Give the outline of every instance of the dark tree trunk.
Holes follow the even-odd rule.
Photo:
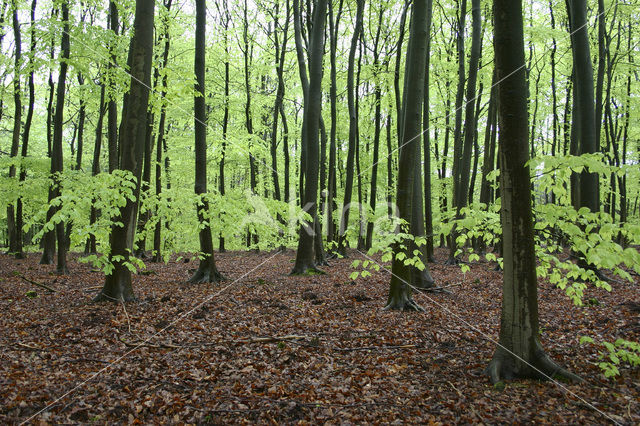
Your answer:
[[[196,7],[195,63],[194,68],[196,79],[194,102],[195,136],[195,192],[198,197],[197,213],[199,225],[200,254],[201,258],[199,266],[189,281],[190,283],[219,282],[222,278],[216,267],[215,263],[212,236],[209,221],[209,207],[207,197],[207,177],[206,128],[205,81],[205,42],[206,8],[205,0],[196,0]]]
[[[587,22],[587,11],[586,0],[567,0],[570,8],[572,51],[573,51],[575,78],[574,116],[578,116],[576,123],[578,127],[578,154],[597,153],[594,103],[593,72],[590,52]],[[599,211],[599,191],[598,174],[585,171],[580,174],[579,185],[579,207],[587,207],[593,212]]]
[[[340,217],[340,222],[338,242],[338,251],[342,257],[346,257],[347,235],[353,188],[354,172],[354,165],[358,140],[358,131],[357,114],[355,102],[356,95],[355,90],[354,76],[355,70],[355,56],[363,20],[364,0],[357,0],[357,9],[354,28],[349,53],[347,75],[347,90],[349,117],[349,131],[345,189],[344,200]]]
[[[116,100],[116,84],[113,77],[114,70],[117,66],[117,58],[116,41],[118,34],[119,25],[118,8],[114,1],[110,1],[109,6],[109,25],[112,35],[113,40],[109,43],[110,56],[110,60],[107,67],[107,72],[109,76],[108,82],[108,97],[109,101],[108,106],[108,161],[110,173],[117,169],[119,164],[118,153],[118,116]]]
[[[53,80],[53,72],[50,68],[48,79],[48,85],[49,89],[46,125],[47,141],[47,157],[52,158],[52,135],[54,108],[55,84]],[[53,264],[55,255],[56,244],[55,235],[55,231],[52,229],[45,232],[42,239],[43,254],[40,260],[40,264]],[[55,47],[54,46],[54,37],[51,38],[50,55],[51,64],[54,62]],[[53,216],[53,209],[47,209],[46,222],[50,222]],[[51,15],[52,20],[57,14],[57,9],[53,8]],[[50,189],[48,196],[49,203],[53,199],[53,195]]]
[[[95,176],[100,173],[100,158],[102,147],[102,141],[103,127],[105,108],[105,93],[106,91],[105,84],[101,84],[100,106],[98,114],[98,119],[95,132],[96,132],[92,166],[92,176]],[[86,254],[97,252],[96,241],[95,235],[91,233],[88,238],[85,250]],[[94,225],[98,218],[98,211],[94,206],[92,201],[92,205],[90,215],[90,225]]]
[[[30,133],[34,111],[35,99],[34,68],[31,66],[28,79],[29,95],[28,108],[22,136],[21,157],[26,158],[28,154],[28,148]],[[23,245],[24,245],[22,227],[23,229],[23,207],[22,198],[18,198],[16,205],[16,221],[17,239],[16,258],[24,258]],[[30,17],[31,33],[31,40],[29,60],[32,66],[35,57],[36,49],[35,15],[37,0],[33,0],[31,4],[31,13]],[[19,181],[23,183],[26,179],[26,169],[21,167],[20,172]]]
[[[253,52],[253,46],[249,38],[249,26],[247,1],[245,0],[243,12],[243,41],[244,45],[243,49],[244,61],[244,79],[246,96],[245,111],[245,121],[247,132],[249,136],[249,149],[250,181],[250,186],[252,194],[256,195],[257,179],[257,162],[252,151],[252,136],[254,132],[253,127],[251,104],[250,69]],[[247,239],[246,243],[248,248],[252,246],[257,249],[258,239],[258,235],[249,228],[247,231]]]
[[[558,367],[546,354],[539,341],[536,263],[533,233],[530,180],[528,162],[528,137],[526,81],[524,66],[524,51],[522,9],[521,0],[494,0],[494,43],[497,78],[501,83],[498,88],[499,98],[499,148],[500,152],[504,272],[503,277],[503,297],[499,343],[486,372],[494,383],[517,377],[544,379],[554,376],[576,379],[578,378]]]
[[[426,242],[424,249],[425,260],[428,262],[434,262],[433,216],[432,203],[431,172],[431,154],[430,131],[430,66],[431,44],[431,38],[430,34],[432,22],[433,4],[433,0],[428,0],[427,5],[427,26],[429,33],[427,41],[427,48],[425,74],[425,84],[423,108],[423,139],[424,161],[424,209]]]
[[[298,247],[295,264],[291,274],[302,274],[316,270],[314,254],[314,231],[312,227],[316,220],[317,206],[319,146],[318,136],[319,132],[319,122],[321,111],[322,90],[321,86],[323,70],[324,35],[327,5],[327,0],[318,0],[314,9],[313,22],[309,48],[309,84],[304,101],[303,142],[306,146],[305,177],[304,197],[302,201],[305,210],[312,218],[311,223],[305,221],[300,228]],[[295,0],[294,7],[294,21],[299,22],[300,10]],[[300,27],[296,24],[297,39],[300,35]]]
[[[371,210],[371,214],[375,217],[377,190],[379,151],[381,127],[381,120],[382,82],[378,74],[379,70],[379,51],[380,37],[385,9],[380,6],[376,31],[373,46],[373,68],[374,72],[373,81],[375,82],[374,95],[374,106],[375,110],[374,117],[374,132],[372,168],[369,201],[369,205]],[[369,218],[366,231],[365,250],[371,249],[373,236],[374,224],[373,218]]]
[[[402,94],[400,90],[400,73],[402,54],[402,48],[404,40],[407,13],[412,0],[405,0],[399,23],[399,33],[396,48],[396,57],[394,73],[394,87],[397,124],[396,122],[398,141],[398,145],[400,145],[400,137],[402,130]]]
[[[158,126],[158,132],[156,140],[155,188],[156,196],[159,202],[162,192],[162,161],[163,147],[166,142],[166,134],[165,130],[166,124],[166,105],[164,101],[167,92],[168,82],[167,74],[164,72],[161,84],[160,95],[161,106],[160,109],[160,116]],[[162,259],[162,218],[156,211],[157,220],[154,232],[153,255],[152,262],[160,262]],[[163,23],[164,39],[164,47],[161,66],[165,68],[167,67],[170,44],[169,19],[168,16]],[[170,11],[172,0],[165,0],[163,3],[167,13]]]
[[[66,87],[66,77],[70,52],[69,23],[69,15],[68,2],[64,0],[61,5],[63,28],[61,44],[61,60],[58,78],[55,112],[53,126],[53,137],[51,163],[51,172],[53,181],[49,196],[53,199],[61,195],[60,179],[57,173],[62,173],[63,169],[63,130],[64,120],[63,116]],[[55,224],[57,250],[57,272],[61,274],[67,274],[66,256],[67,246],[65,228],[65,224],[61,221]],[[54,214],[57,209],[53,208]]]
[[[21,76],[20,69],[22,64],[21,53],[21,39],[20,24],[18,18],[18,1],[14,0],[12,7],[12,16],[14,39],[15,48],[14,61],[14,78],[13,83],[14,107],[14,119],[12,135],[12,140],[10,152],[10,157],[15,158],[19,154],[20,143],[22,111],[21,88],[20,80]],[[16,224],[15,207],[13,203],[7,205],[7,223],[9,242],[9,253],[18,255],[18,234],[23,231],[17,228]],[[16,165],[11,165],[9,171],[9,178],[13,180],[16,176]]]
[[[428,0],[414,0],[412,12],[405,73],[406,88],[404,92],[403,112],[397,187],[397,205],[400,217],[408,223],[412,224],[413,209],[418,208],[422,209],[422,205],[416,207],[415,198],[422,199],[423,193],[413,194],[417,187],[416,180],[420,183],[422,177],[418,175],[422,125],[422,103],[424,99],[426,53],[429,31],[427,19],[428,13]],[[394,248],[394,259],[392,265],[392,275],[387,303],[384,309],[411,310],[422,309],[412,300],[412,288],[411,283],[416,273],[415,268],[405,264],[403,260],[398,259],[397,254],[403,250],[397,244]],[[429,272],[425,264],[425,272]]]
[[[122,161],[120,165],[121,169],[132,173],[138,181],[140,178],[144,138],[146,130],[146,118],[148,103],[153,44],[154,0],[136,0],[136,6],[134,22],[134,34],[131,40],[128,58],[131,77],[127,107],[123,109],[122,125],[119,140]],[[119,222],[124,225],[112,225],[110,239],[111,251],[108,259],[114,268],[106,275],[104,287],[93,301],[128,301],[134,299],[131,277],[131,272],[127,266],[129,262],[129,252],[127,242],[127,237],[135,209],[136,200],[127,200],[126,204],[120,209],[113,222]]]
[[[330,60],[330,116],[331,122],[330,126],[329,157],[329,166],[327,204],[326,212],[327,218],[327,242],[331,243],[336,241],[336,225],[333,213],[336,209],[337,186],[336,163],[336,142],[337,120],[337,80],[336,61],[339,23],[342,11],[343,0],[340,0],[337,16],[334,21],[333,6],[333,2],[329,2],[329,12]],[[332,243],[329,249],[334,252],[335,248]]]

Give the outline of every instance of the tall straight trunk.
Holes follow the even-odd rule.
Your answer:
[[[21,39],[20,24],[18,18],[18,1],[14,0],[12,7],[12,17],[15,46],[14,59],[14,78],[13,82],[14,112],[14,117],[10,155],[13,158],[17,157],[20,146],[20,142],[22,111],[21,86],[20,82],[21,76],[20,68],[22,64],[21,53]],[[9,253],[14,254],[18,254],[18,234],[23,231],[16,227],[15,207],[13,203],[7,205],[7,222],[9,242]],[[16,166],[12,164],[9,169],[9,178],[14,179],[16,176]]]
[[[499,342],[492,359],[486,370],[493,383],[518,377],[545,379],[551,376],[560,376],[571,379],[579,379],[557,366],[546,354],[539,339],[537,283],[529,168],[527,164],[528,158],[528,122],[526,81],[524,66],[524,44],[521,0],[494,0],[494,46],[496,67],[500,84],[498,91],[499,124],[500,128],[499,141],[500,156],[503,242],[504,252],[503,296]]]
[[[399,31],[398,40],[396,46],[396,53],[394,75],[394,89],[396,109],[396,124],[398,140],[398,144],[400,144],[400,137],[402,129],[402,125],[401,121],[402,117],[402,94],[400,88],[400,73],[402,54],[402,48],[404,40],[407,14],[411,3],[410,0],[405,0],[399,23]]]
[[[596,143],[599,147],[600,143],[600,139],[603,116],[602,112],[603,108],[602,100],[606,58],[606,33],[604,0],[598,0],[598,12],[597,16],[598,28],[598,63],[596,83],[595,104],[595,135]]]
[[[372,167],[370,188],[369,203],[372,217],[368,217],[364,249],[371,249],[373,236],[375,211],[376,207],[378,171],[379,151],[381,127],[381,120],[382,82],[379,73],[379,51],[380,37],[385,9],[380,6],[376,31],[373,44],[373,68],[374,72],[373,79],[375,85],[374,90],[374,133]]]
[[[322,96],[322,90],[321,86],[323,70],[324,38],[327,4],[327,0],[318,0],[314,9],[312,31],[310,36],[309,51],[309,68],[308,89],[304,98],[304,111],[302,144],[306,145],[306,157],[304,174],[306,178],[302,202],[305,210],[312,218],[311,222],[304,221],[300,229],[297,254],[292,274],[304,274],[311,270],[316,270],[314,252],[314,231],[312,227],[316,220],[317,205],[319,144],[318,138]],[[296,43],[298,47],[301,35],[299,22],[300,16],[300,9],[298,5],[298,0],[294,0],[294,22],[296,22]],[[302,72],[303,65],[299,64]],[[303,76],[306,77],[306,70]]]
[[[338,243],[338,251],[342,257],[346,256],[347,234],[353,189],[354,169],[355,157],[358,139],[358,131],[357,114],[355,102],[356,95],[354,78],[355,70],[355,58],[358,41],[362,27],[364,4],[364,0],[358,0],[354,29],[352,36],[348,59],[347,80],[347,92],[349,116],[349,125],[348,148],[346,168],[346,176],[344,200],[340,217],[340,223]]]
[[[556,63],[557,43],[554,36],[552,39],[552,48],[550,58],[551,64],[551,83],[552,105],[552,134],[551,155],[555,156],[558,149],[559,139],[559,127],[558,104],[558,97],[556,92],[557,88],[556,79]],[[552,0],[549,0],[549,7],[551,23],[551,29],[555,31],[555,17],[553,11],[553,5]],[[555,192],[551,191],[551,203],[555,205]]]
[[[164,101],[167,92],[168,78],[166,73],[163,73],[160,92],[160,116],[158,126],[158,133],[156,137],[156,152],[155,175],[155,191],[158,202],[162,193],[162,164],[163,144],[165,143],[166,111],[166,105]],[[154,230],[153,253],[152,262],[160,262],[162,259],[162,219],[158,212],[156,212],[157,218],[156,224]],[[167,65],[170,46],[169,17],[166,17],[163,23],[163,29],[164,47],[161,65],[164,69]],[[164,0],[163,5],[168,16],[171,7],[172,0]]]
[[[199,227],[200,255],[200,265],[188,282],[192,283],[217,282],[222,278],[215,265],[213,243],[209,219],[209,206],[207,198],[207,163],[206,142],[207,122],[205,99],[205,37],[206,15],[206,0],[196,0],[196,25],[194,73],[196,77],[194,104],[195,148],[195,192],[198,197],[197,212]]]
[[[274,20],[274,28],[273,32],[275,53],[275,64],[277,79],[278,80],[273,110],[270,151],[271,155],[271,166],[274,194],[274,198],[279,201],[281,200],[281,195],[278,171],[278,159],[277,155],[278,133],[279,113],[280,105],[282,104],[285,92],[284,71],[284,66],[289,24],[289,8],[287,3],[286,17],[282,34],[282,45],[279,44],[278,31],[279,24],[278,17],[280,4],[278,0],[275,5]]]
[[[48,99],[46,125],[47,155],[50,159],[52,156],[52,136],[54,109],[55,85],[53,78],[53,69],[50,67],[48,78]],[[40,260],[40,264],[53,264],[56,250],[55,230],[54,229],[45,232],[41,241],[43,252]],[[52,36],[49,48],[49,57],[52,64],[54,63],[55,48],[54,43],[54,39]],[[47,209],[46,222],[50,222],[53,216],[53,209]],[[56,17],[58,12],[54,6],[51,13],[51,18]],[[49,191],[48,200],[52,199],[51,191]]]
[[[156,3],[152,0],[136,0],[135,16],[133,25],[134,31],[129,48],[128,61],[131,77],[126,108],[123,108],[123,115],[119,143],[122,161],[120,165],[121,169],[132,173],[138,182],[140,178],[144,139],[146,130],[146,117],[148,105],[153,42],[154,7]],[[128,249],[127,240],[135,209],[136,200],[129,199],[124,206],[120,207],[118,213],[114,218],[114,222],[119,222],[123,225],[112,225],[110,236],[111,251],[108,259],[114,268],[106,275],[103,288],[93,301],[126,301],[134,299],[131,277],[131,272],[128,267],[130,254]]]
[[[229,117],[229,94],[230,76],[229,69],[230,65],[229,60],[228,31],[230,18],[226,2],[222,2],[224,6],[223,15],[224,41],[225,56],[224,63],[225,76],[224,89],[224,103],[223,112],[222,135],[221,157],[219,165],[219,191],[221,196],[225,196],[225,165],[227,144],[227,140]],[[224,237],[221,232],[219,235],[219,252],[226,252]]]
[[[84,97],[81,93],[79,102],[78,123],[77,146],[76,159],[75,170],[82,170],[82,164],[84,145],[84,131],[86,115],[86,103]],[[84,85],[84,78],[82,73],[78,73],[77,78],[78,82],[80,86]]]
[[[474,120],[475,122],[475,127],[473,131],[473,163],[469,185],[468,198],[468,204],[472,205],[474,201],[475,185],[477,178],[478,165],[480,152],[479,153],[478,130],[478,124],[481,111],[481,104],[483,88],[483,84],[479,83],[478,92],[476,97],[475,116]]]
[[[577,122],[579,129],[579,154],[589,154],[597,152],[594,103],[593,72],[590,52],[587,22],[587,11],[586,0],[567,0],[570,7],[572,49],[575,74],[575,83],[574,114],[578,114],[579,118]],[[586,207],[593,212],[599,211],[599,185],[597,173],[583,171],[580,176],[579,183],[579,207]]]
[[[49,192],[50,196],[50,201],[61,195],[61,184],[58,173],[62,173],[63,169],[63,130],[64,120],[63,116],[66,90],[66,77],[70,52],[69,23],[69,12],[67,0],[64,0],[61,5],[63,28],[61,43],[61,59],[57,85],[55,113],[53,123],[53,137],[51,163],[52,186]],[[57,249],[57,272],[61,274],[67,274],[66,256],[67,244],[65,230],[65,224],[61,221],[55,224]],[[50,207],[54,213],[58,209]]]
[[[329,2],[329,27],[330,45],[329,49],[330,57],[330,114],[329,161],[328,188],[326,214],[327,218],[327,242],[332,244],[336,239],[336,225],[333,213],[336,208],[337,185],[336,164],[336,141],[337,119],[337,80],[336,61],[339,23],[342,11],[343,0],[340,0],[336,17],[334,20],[333,6],[333,2]],[[331,248],[333,251],[333,244]]]
[[[109,75],[108,84],[108,124],[108,131],[107,135],[108,143],[108,169],[110,173],[117,169],[119,165],[118,152],[118,116],[116,100],[116,84],[114,80],[113,75],[117,66],[117,50],[116,46],[118,34],[119,20],[117,3],[110,1],[109,6],[109,27],[112,33],[111,35],[112,39],[109,44],[110,58],[107,68],[107,75]]]
[[[247,0],[245,0],[243,11],[243,40],[244,74],[244,80],[246,96],[245,109],[245,123],[249,139],[250,188],[252,193],[256,195],[257,183],[257,162],[252,151],[252,136],[254,132],[253,126],[251,106],[251,94],[250,77],[251,60],[253,53],[253,46],[249,39],[249,30],[248,9]],[[248,248],[254,245],[257,249],[258,238],[257,234],[248,229],[246,244]]]
[[[356,176],[358,199],[358,216],[359,220],[357,244],[357,249],[361,251],[364,250],[365,238],[365,224],[363,208],[366,201],[363,197],[362,175],[361,170],[360,153],[361,149],[360,138],[360,129],[359,125],[360,121],[360,110],[359,101],[360,97],[358,95],[361,79],[362,59],[364,47],[361,32],[359,47],[359,53],[357,66],[355,87],[354,87],[356,95],[355,101],[356,145],[355,159],[356,167]]]
[[[27,110],[27,115],[24,126],[22,136],[21,157],[26,159],[28,152],[28,148],[30,133],[34,111],[35,99],[34,68],[35,67],[31,66],[28,79],[29,95]],[[23,206],[22,199],[20,196],[16,203],[16,223],[17,237],[16,258],[24,258],[23,247],[24,243],[22,230],[23,226]],[[36,49],[35,15],[37,0],[32,0],[31,6],[30,23],[30,29],[31,41],[29,57],[30,65],[32,65],[35,57]],[[23,183],[26,179],[26,170],[22,165],[20,169],[19,181]]]
[[[484,158],[482,168],[482,175],[480,189],[480,196],[479,201],[488,208],[489,204],[493,202],[493,192],[491,183],[487,180],[487,175],[493,171],[495,166],[495,132],[497,117],[497,97],[496,72],[494,68],[492,80],[487,118],[487,122],[485,131],[484,148]]]
[[[423,109],[423,136],[424,186],[425,226],[426,242],[424,250],[426,262],[434,262],[433,216],[432,201],[431,172],[431,154],[430,131],[430,70],[431,38],[430,33],[432,24],[433,4],[433,0],[427,0],[427,26],[429,33],[427,43],[427,47],[425,71],[425,83]]]
[[[102,145],[103,126],[105,110],[105,97],[106,87],[103,82],[101,86],[100,103],[98,119],[95,132],[95,140],[92,164],[92,176],[97,176],[100,172],[100,160]],[[85,253],[96,253],[97,251],[95,235],[93,233],[89,235],[85,249]],[[99,213],[92,202],[90,217],[90,225],[94,225],[96,223]]]
[[[416,198],[422,199],[422,193],[413,194],[417,187],[416,180],[420,185],[421,177],[417,172],[420,168],[420,150],[422,126],[422,103],[424,99],[426,53],[429,30],[427,23],[427,10],[428,0],[414,0],[412,11],[409,41],[407,49],[407,59],[405,69],[405,79],[407,83],[404,95],[400,154],[396,197],[398,210],[400,218],[412,225]],[[398,258],[397,254],[404,250],[397,244],[394,248],[395,255],[392,264],[392,274],[388,298],[385,309],[402,310],[411,310],[422,309],[413,301],[411,284],[415,274],[415,268],[405,264],[403,260]]]

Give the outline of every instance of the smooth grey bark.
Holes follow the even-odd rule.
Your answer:
[[[61,40],[61,53],[60,66],[56,91],[56,99],[55,114],[53,120],[53,133],[51,163],[51,173],[53,181],[49,192],[50,202],[61,195],[60,180],[58,174],[63,172],[63,142],[64,108],[66,89],[66,78],[70,53],[69,20],[69,13],[68,2],[64,0],[61,5],[63,28]],[[61,221],[55,225],[57,252],[57,273],[64,274],[68,272],[66,261],[67,242],[65,230],[65,224]],[[54,214],[59,209],[50,207]]]
[[[587,22],[587,9],[586,0],[567,0],[570,9],[572,50],[575,76],[574,93],[574,116],[577,116],[576,125],[577,123],[578,154],[596,153],[598,148],[596,138],[593,77],[593,69],[591,60]],[[587,207],[593,212],[599,211],[599,189],[598,174],[585,171],[579,177],[579,207]]]
[[[121,129],[119,136],[119,144],[121,155],[120,169],[131,172],[139,183],[140,178],[143,146],[146,129],[146,117],[148,105],[152,57],[154,10],[155,2],[151,0],[136,0],[135,16],[133,25],[134,33],[130,43],[128,58],[131,76],[127,107],[123,109],[123,115]],[[131,272],[127,266],[130,254],[128,249],[127,238],[135,209],[136,200],[127,200],[126,204],[120,208],[113,222],[119,222],[123,225],[112,225],[110,236],[111,251],[109,255],[109,260],[113,266],[113,270],[105,276],[105,282],[103,288],[93,301],[129,301],[134,299],[131,277]]]
[[[50,67],[48,78],[48,100],[46,124],[47,146],[47,156],[52,157],[52,137],[54,109],[55,85],[53,78],[53,71]],[[55,230],[52,229],[44,233],[41,243],[43,248],[43,252],[39,264],[53,264],[54,260],[56,247]],[[55,46],[54,45],[54,39],[52,36],[49,52],[50,63],[54,63]],[[50,222],[53,216],[53,209],[47,209],[46,222]],[[54,7],[51,13],[51,19],[57,16],[58,10]],[[52,200],[52,195],[50,190],[48,201]]]
[[[159,200],[162,193],[162,164],[163,146],[166,142],[166,104],[164,100],[166,96],[168,84],[168,78],[167,73],[163,73],[163,77],[161,82],[160,97],[161,102],[159,123],[158,124],[158,132],[156,138],[156,152],[155,175],[155,190],[156,196]],[[160,262],[162,259],[162,218],[158,217],[154,231],[153,250],[152,262]],[[169,17],[165,17],[163,24],[164,47],[161,66],[166,69],[170,47]],[[172,0],[166,0],[162,3],[168,16],[171,7]]]
[[[346,173],[345,190],[338,234],[338,253],[344,257],[346,256],[347,234],[353,189],[354,171],[354,167],[358,138],[358,128],[356,102],[356,87],[354,82],[355,66],[355,56],[363,21],[364,0],[357,0],[357,8],[353,34],[352,35],[348,59],[347,78],[347,91],[349,119],[348,152],[347,151]]]
[[[12,141],[10,151],[10,157],[14,158],[18,156],[22,123],[22,111],[21,86],[20,82],[21,78],[21,73],[20,69],[22,65],[21,50],[21,38],[20,25],[18,17],[18,1],[14,0],[11,8],[15,50],[14,51],[14,72],[13,87],[14,109],[14,118],[12,134]],[[7,204],[7,226],[9,242],[9,249],[8,253],[19,255],[18,250],[18,235],[23,231],[16,227],[15,205],[12,203]],[[9,178],[13,180],[16,176],[16,166],[12,164],[9,169]]]
[[[324,37],[327,6],[327,0],[318,0],[314,9],[312,29],[309,46],[309,85],[304,98],[303,139],[302,143],[306,145],[306,157],[304,173],[305,177],[305,184],[302,202],[305,210],[312,218],[311,222],[304,221],[300,229],[297,253],[292,274],[303,274],[317,270],[315,263],[314,248],[314,224],[316,220],[317,208],[319,144],[319,122],[322,104],[322,86],[324,43]],[[294,5],[294,20],[296,23],[296,40],[300,37],[299,19],[300,9],[295,0]],[[307,74],[301,72],[301,80]]]
[[[417,173],[420,150],[422,126],[422,103],[424,99],[426,52],[429,29],[427,25],[427,8],[428,0],[415,0],[412,7],[410,32],[405,70],[406,89],[404,95],[400,153],[396,197],[399,217],[411,225],[414,205],[414,192],[417,186],[415,181],[421,182],[421,176]],[[415,268],[405,264],[403,260],[399,260],[397,256],[402,250],[397,244],[394,248],[394,255],[389,293],[385,309],[390,310],[418,310],[422,309],[412,298],[412,289],[411,284]],[[422,193],[417,195],[422,200]]]
[[[194,73],[196,77],[194,103],[195,149],[195,192],[198,197],[197,214],[199,226],[200,257],[200,263],[198,268],[190,279],[189,283],[205,283],[218,282],[223,278],[216,268],[211,230],[209,220],[209,206],[207,198],[207,161],[206,142],[207,122],[205,98],[205,38],[206,16],[206,0],[196,0],[196,19]]]
[[[336,157],[337,108],[337,67],[336,62],[339,24],[342,12],[343,0],[340,0],[337,13],[334,19],[333,2],[329,2],[328,13],[330,44],[329,48],[330,60],[330,115],[329,158],[326,212],[327,222],[327,242],[331,243],[336,241],[336,225],[333,213],[337,208],[336,201],[337,192]],[[333,244],[330,244],[330,249],[333,253],[335,249]]]
[[[118,65],[117,62],[117,54],[116,43],[118,35],[119,23],[118,7],[114,1],[109,1],[109,28],[112,33],[111,35],[112,39],[109,44],[110,58],[107,68],[108,82],[108,115],[107,119],[108,123],[108,132],[107,136],[108,142],[108,169],[110,173],[117,169],[119,164],[118,155],[118,116],[116,100],[116,86],[113,74]]]
[[[494,46],[497,77],[501,83],[498,88],[500,174],[502,204],[503,254],[503,298],[498,346],[486,371],[493,383],[518,377],[542,379],[557,377],[579,380],[579,378],[556,365],[547,355],[541,345],[539,337],[537,284],[532,212],[528,146],[528,120],[526,80],[524,66],[524,46],[522,8],[521,0],[494,0]]]
[[[22,136],[21,157],[26,158],[28,154],[28,150],[31,126],[34,112],[35,100],[34,68],[33,64],[36,52],[36,47],[35,14],[37,4],[37,0],[32,0],[31,6],[30,23],[31,42],[29,56],[30,71],[28,80],[29,94],[27,112],[27,116],[25,120]],[[16,223],[17,237],[16,258],[24,258],[24,252],[23,248],[24,244],[22,231],[24,222],[23,215],[23,205],[21,196],[16,203]],[[26,168],[22,165],[20,169],[19,181],[23,183],[26,179]]]

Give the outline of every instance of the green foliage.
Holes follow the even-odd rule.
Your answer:
[[[630,367],[640,366],[640,343],[619,338],[614,343],[606,342],[597,343],[605,349],[599,352],[600,361],[598,365],[602,370],[605,377],[612,378],[620,374],[618,366],[622,363],[627,363]],[[597,344],[593,338],[583,335],[580,339],[580,344]]]

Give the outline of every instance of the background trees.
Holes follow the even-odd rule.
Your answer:
[[[323,2],[239,1],[205,3],[208,21],[198,84],[208,125],[204,128],[193,121],[194,69],[192,28],[197,10],[174,0],[156,11],[158,26],[153,45],[149,101],[144,122],[144,182],[155,181],[134,190],[135,216],[144,217],[128,242],[141,256],[152,238],[155,261],[176,253],[205,253],[193,236],[207,223],[220,249],[244,249],[248,245],[254,249],[295,248],[306,202],[317,207],[313,255],[345,246],[384,252],[393,243],[399,179],[409,165],[400,161],[404,127],[403,108],[417,75],[408,72],[407,31],[414,8],[413,2],[337,0],[326,3],[327,40],[315,40],[314,14]],[[0,233],[13,252],[23,236],[29,251],[42,242],[44,263],[55,261],[54,229],[60,224],[66,244],[75,252],[90,241],[91,260],[108,269],[113,249],[108,231],[119,217],[119,208],[129,194],[116,170],[125,159],[121,156],[132,69],[127,66],[128,47],[134,31],[132,6],[118,0],[104,4],[68,2],[68,20],[62,4],[45,0],[38,4],[15,0],[2,12],[0,78],[0,164],[1,170]],[[577,231],[570,235],[542,232],[552,220],[568,219],[580,229],[602,229],[603,222],[615,225],[616,242],[631,243],[637,239],[633,230],[638,218],[638,139],[635,56],[640,38],[632,28],[638,17],[636,1],[603,3],[589,12],[583,2],[531,1],[523,17],[531,167],[534,212],[539,228],[535,236],[549,248],[567,242],[595,266],[613,250],[602,245]],[[467,259],[483,251],[498,259],[500,191],[496,184],[501,164],[496,155],[498,78],[493,75],[494,54],[483,34],[493,30],[490,1],[467,2],[435,1],[427,4],[429,24],[424,90],[429,102],[422,102],[421,162],[414,171],[410,233],[419,238],[406,255],[422,264],[432,257],[421,240],[449,243],[453,258]],[[208,210],[194,216],[192,206],[204,195],[193,192],[193,156],[199,157],[198,188],[207,188]],[[589,211],[609,214],[603,217],[568,208],[577,195],[589,195]],[[313,82],[318,128],[308,132],[309,94]],[[585,73],[593,63],[598,65],[597,77]],[[318,61],[316,48],[327,52],[328,59]],[[18,225],[19,209],[26,219],[25,227]],[[431,285],[425,275],[413,284]],[[567,170],[580,177],[572,186]],[[63,36],[68,38],[68,60],[63,45]],[[91,171],[81,161],[92,157]],[[192,139],[197,132],[199,142],[197,152]],[[89,133],[95,136],[95,144],[87,143]]]

